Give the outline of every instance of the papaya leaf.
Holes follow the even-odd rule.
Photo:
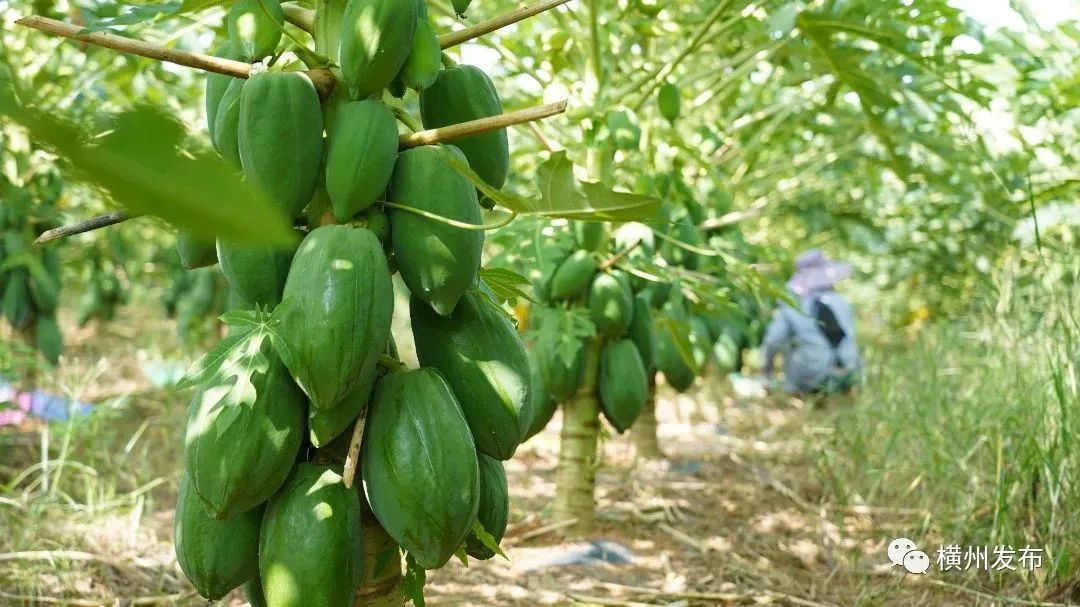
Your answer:
[[[599,183],[579,181],[574,177],[573,164],[562,150],[554,154],[537,168],[537,175],[540,198],[527,198],[492,188],[470,169],[467,163],[452,154],[445,155],[451,167],[464,176],[480,191],[499,205],[521,216],[537,216],[598,221],[619,221],[652,220],[658,216],[662,201],[658,198],[611,190]]]
[[[195,13],[209,8],[227,3],[229,0],[171,0],[166,2],[154,3],[139,3],[117,2],[124,7],[117,16],[91,20],[87,25],[85,31],[90,33],[104,31],[109,29],[154,22],[177,17],[187,13]]]
[[[469,568],[469,562],[468,555],[466,551],[466,547],[464,543],[455,551],[454,554],[462,564],[464,567]]]
[[[480,277],[489,288],[499,304],[506,303],[515,305],[519,297],[534,303],[539,303],[520,287],[528,287],[532,285],[527,278],[507,268],[480,268]]]
[[[403,580],[402,591],[406,601],[411,601],[417,607],[425,607],[424,592],[424,587],[426,583],[426,570],[418,564],[410,553],[406,552],[406,569]]]
[[[560,306],[556,307],[536,307],[533,312],[535,320],[529,332],[530,339],[536,348],[555,351],[565,362],[568,367],[572,365],[584,343],[596,336],[596,329],[588,309],[583,307]]]
[[[270,351],[265,345],[270,336],[266,319],[256,323],[249,315],[258,313],[231,312],[221,318],[237,329],[231,334],[224,338],[193,365],[177,388],[182,389],[198,386],[207,397],[216,398],[222,406],[255,404],[256,390],[253,381],[254,375],[267,373],[273,361],[269,357]]]
[[[205,237],[221,236],[250,244],[288,244],[293,236],[288,222],[268,200],[255,194],[236,171],[210,150],[182,150],[184,128],[176,119],[155,108],[140,106],[118,115],[113,122],[113,130],[104,136],[91,138],[74,124],[20,104],[10,86],[0,86],[0,114],[24,126],[32,139],[52,149],[76,170],[84,181],[98,186],[132,213],[154,215]]]
[[[481,523],[478,521],[472,525],[472,533],[485,547],[508,561],[510,560],[494,537],[489,533],[485,529]]]

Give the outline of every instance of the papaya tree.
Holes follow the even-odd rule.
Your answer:
[[[576,180],[573,167],[558,153],[539,163],[554,179],[538,179],[538,195],[528,196],[524,180],[503,191],[510,174],[509,127],[562,113],[565,101],[504,114],[497,86],[480,68],[457,63],[446,49],[566,2],[551,0],[463,29],[438,34],[452,19],[433,19],[424,0],[325,0],[312,9],[275,0],[235,0],[222,12],[206,3],[166,4],[132,11],[85,28],[42,16],[25,16],[18,24],[78,41],[208,71],[204,104],[212,152],[173,119],[152,108],[134,108],[107,119],[111,132],[96,139],[66,119],[45,113],[18,85],[0,89],[0,113],[12,119],[125,208],[126,215],[63,227],[60,235],[155,215],[177,227],[179,261],[188,268],[220,269],[230,288],[229,333],[194,365],[181,387],[192,388],[174,531],[179,566],[201,595],[215,601],[242,584],[252,603],[276,606],[402,605],[406,598],[422,605],[425,571],[442,567],[453,557],[487,559],[497,555],[509,512],[503,461],[512,457],[532,422],[531,378],[524,347],[505,305],[519,296],[527,280],[511,271],[481,264],[485,232],[523,215],[627,221],[655,215],[659,200]],[[215,16],[223,17],[213,56],[100,33],[99,29],[146,21]],[[412,334],[392,335],[394,272],[408,289]],[[400,339],[414,339],[421,367],[408,369],[396,352]],[[469,3],[455,2],[454,13],[463,13]]]

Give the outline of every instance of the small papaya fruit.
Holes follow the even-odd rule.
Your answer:
[[[681,351],[670,326],[666,325],[657,329],[656,338],[656,366],[663,373],[668,384],[672,386],[677,392],[683,392],[693,385],[696,373],[691,360],[687,360],[686,356]]]
[[[418,91],[424,90],[434,84],[442,67],[442,50],[435,30],[425,18],[418,21],[412,44],[411,50],[399,76],[403,84],[409,88]]]
[[[335,219],[340,222],[348,221],[352,216],[370,207],[385,191],[390,181],[398,154],[398,136],[397,123],[392,111],[379,101],[371,99],[346,103],[338,108],[329,138],[326,166],[326,190],[330,198]]]
[[[509,516],[509,500],[507,479],[502,462],[481,453],[478,457],[479,469],[479,495],[477,520],[488,534],[498,543],[504,536]],[[466,551],[468,555],[481,560],[491,559],[496,553],[485,545],[474,535],[470,534],[466,540]]]
[[[223,96],[228,87],[237,78],[214,72],[209,72],[206,79],[205,98],[205,111],[208,128],[213,140],[213,128],[220,103]],[[214,50],[214,55],[226,59],[239,60],[242,56],[238,47],[230,40],[225,40]]]
[[[399,209],[389,210],[393,250],[401,277],[412,293],[427,303],[440,315],[450,316],[462,296],[474,283],[478,274],[484,238],[483,232],[449,225]],[[455,154],[462,160],[461,152],[452,146],[423,146],[402,152],[395,168],[390,190],[390,199],[396,203],[469,224],[481,224],[482,217],[475,190],[470,182],[450,165],[446,155]]]
[[[606,242],[606,231],[604,222],[590,221],[572,221],[577,246],[582,250],[595,252],[600,251],[603,246]]]
[[[312,230],[300,245],[293,259],[284,289],[279,334],[291,353],[284,361],[299,385],[307,393],[313,407],[323,409],[334,407],[352,391],[375,373],[378,360],[389,338],[394,298],[389,269],[381,244],[371,231],[333,224]]]
[[[459,65],[440,71],[435,82],[420,93],[420,111],[425,128],[437,128],[474,120],[503,114],[502,103],[492,82],[482,70],[472,65]],[[452,144],[462,151],[471,169],[491,187],[497,189],[504,185],[509,171],[509,149],[506,129],[500,129],[456,140]]]
[[[639,292],[634,299],[633,314],[630,325],[627,331],[627,336],[637,348],[643,364],[648,374],[655,372],[656,346],[656,334],[649,300],[645,294]]]
[[[367,418],[361,462],[368,499],[373,512],[386,532],[425,569],[439,569],[461,547],[476,520],[479,496],[479,465],[472,436],[459,404],[446,381],[436,369],[423,368],[415,370],[392,373],[379,379]]]
[[[348,0],[341,23],[341,34],[339,62],[344,81],[354,98],[365,98],[386,88],[396,77],[405,63],[412,47],[417,21],[417,0]]]
[[[323,155],[323,119],[319,97],[309,77],[301,72],[265,72],[251,77],[244,83],[241,97],[238,135],[239,155],[245,176],[253,187],[278,205],[284,215],[291,220],[312,200],[319,179]]]
[[[658,106],[661,116],[665,118],[668,122],[673,123],[677,120],[680,114],[681,98],[680,92],[677,86],[670,83],[665,83],[659,90],[657,100]]]
[[[213,240],[204,239],[189,232],[181,230],[178,235],[176,248],[183,268],[187,270],[193,270],[218,264],[217,252]]]
[[[556,402],[565,402],[576,393],[581,384],[584,369],[585,347],[581,346],[576,351],[573,357],[568,360],[563,355],[560,348],[534,348],[533,352],[539,371],[542,375],[549,392]]]
[[[360,496],[356,488],[346,488],[339,470],[329,466],[310,463],[302,463],[297,465],[281,490],[268,504],[262,526],[259,547],[259,568],[262,587],[267,607],[339,607],[352,605],[363,573],[362,555],[363,549]]]
[[[606,273],[600,273],[595,278],[590,287],[588,298],[588,304],[593,322],[598,333],[609,338],[618,338],[625,334],[630,324],[633,314],[633,295],[628,285],[612,274]]]
[[[438,369],[449,384],[462,408],[478,450],[500,460],[510,459],[527,431],[532,417],[529,390],[529,363],[520,337],[511,319],[479,290],[465,294],[450,317],[439,316],[423,301],[413,296],[410,306],[410,312],[418,360],[422,366]]]
[[[230,41],[238,48],[241,55],[249,61],[262,59],[268,56],[274,55],[281,38],[285,20],[283,11],[280,5],[280,0],[237,0],[229,10],[226,21]]]
[[[643,365],[635,345],[628,338],[606,344],[601,351],[600,372],[598,383],[598,392],[601,408],[605,416],[620,433],[626,431],[639,416],[648,399],[648,379]]]
[[[217,245],[217,255],[223,273],[232,290],[248,304],[257,304],[265,306],[274,306],[279,303],[292,259],[303,235],[297,231],[293,245],[283,248],[264,245],[242,245],[219,239]]]
[[[585,293],[592,281],[598,267],[595,257],[589,251],[579,250],[571,254],[556,270],[551,280],[549,296],[556,300],[575,299]]]
[[[535,354],[530,357],[530,394],[532,402],[530,426],[524,438],[523,442],[542,431],[552,419],[558,404],[548,388],[546,380],[539,367]]]
[[[211,142],[220,155],[237,168],[241,167],[241,162],[239,146],[239,132],[241,101],[241,97],[244,87],[245,81],[235,77],[227,85],[216,110],[214,121],[210,126],[210,134]]]
[[[61,332],[55,316],[50,313],[37,315],[35,326],[35,346],[49,364],[55,366],[59,363],[59,358],[63,351],[63,342]]]
[[[212,601],[217,601],[242,584],[258,577],[258,547],[263,508],[256,508],[224,521],[215,519],[192,487],[189,477],[185,474],[181,478],[175,511],[173,532],[176,557],[183,573],[201,595]]]
[[[311,408],[309,414],[309,439],[316,448],[323,448],[348,429],[351,424],[360,416],[370,400],[377,374],[365,374],[353,390],[348,394],[336,405],[330,408]]]

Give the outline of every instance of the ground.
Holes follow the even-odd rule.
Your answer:
[[[855,401],[817,408],[786,398],[736,399],[723,379],[714,379],[681,396],[661,386],[658,401],[661,445],[667,457],[658,463],[636,460],[629,436],[607,435],[603,443],[604,463],[597,480],[599,527],[591,540],[606,540],[631,550],[633,563],[553,566],[551,560],[585,544],[564,542],[548,518],[558,446],[559,417],[506,465],[512,500],[511,520],[505,543],[510,560],[473,561],[467,569],[456,561],[429,576],[428,605],[795,605],[799,606],[1056,604],[994,599],[960,587],[964,580],[942,575],[906,576],[887,565],[886,543],[925,526],[929,513],[877,505],[843,509],[831,503],[819,486],[814,447],[830,430],[830,407],[864,406]],[[69,390],[108,409],[94,421],[0,430],[0,446],[6,452],[0,471],[0,605],[202,605],[176,566],[171,545],[172,504],[179,475],[184,396],[149,384],[139,368],[147,362],[156,329],[133,332],[117,326],[85,330],[73,337],[72,364],[51,382],[54,390]],[[61,445],[60,454],[45,464],[39,463],[43,444]],[[222,603],[234,607],[244,604],[238,592]]]

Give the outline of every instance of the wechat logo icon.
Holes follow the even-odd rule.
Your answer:
[[[887,551],[888,558],[893,565],[902,567],[909,573],[918,575],[926,573],[930,567],[930,560],[928,555],[917,547],[913,541],[907,538],[898,538],[890,542]]]

